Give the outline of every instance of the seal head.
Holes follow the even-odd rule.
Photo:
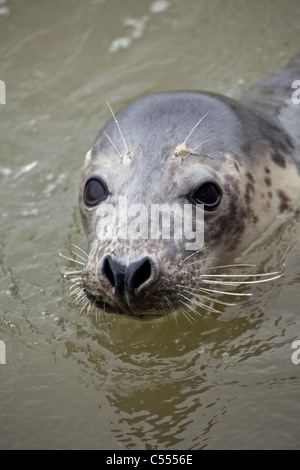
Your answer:
[[[98,136],[91,150],[87,153],[83,170],[79,197],[82,222],[88,238],[88,258],[82,273],[83,290],[91,303],[107,312],[114,312],[132,317],[149,318],[162,315],[183,308],[193,298],[210,295],[202,282],[202,273],[215,263],[224,264],[241,252],[262,234],[280,213],[293,210],[295,200],[299,197],[300,179],[293,159],[295,143],[278,121],[260,111],[221,95],[191,91],[177,91],[153,94],[133,101],[108,122]],[[204,244],[199,248],[187,249],[188,236],[165,238],[160,224],[155,237],[149,235],[151,228],[150,214],[153,206],[160,206],[163,219],[164,204],[174,209],[170,217],[171,233],[175,233],[177,209],[189,206],[193,230],[197,232],[197,209],[200,204],[204,215]],[[125,203],[131,217],[145,210],[148,227],[144,231],[135,227],[134,236],[128,237],[128,227],[123,219],[118,237],[107,237],[115,223],[120,205]]]

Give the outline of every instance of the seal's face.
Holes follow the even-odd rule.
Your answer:
[[[82,273],[83,290],[92,303],[103,310],[141,318],[161,315],[185,306],[193,298],[209,296],[209,291],[202,282],[202,274],[215,262],[222,264],[242,250],[261,234],[279,212],[290,209],[299,181],[291,158],[292,142],[276,126],[232,100],[214,95],[195,92],[172,92],[153,95],[137,100],[126,107],[106,125],[99,135],[93,148],[87,154],[83,171],[80,193],[80,207],[82,220],[88,239],[88,259]],[[192,231],[198,243],[188,245],[189,237],[184,229],[180,236],[175,236],[179,216],[181,225],[185,220],[185,207],[188,206]],[[198,219],[204,210],[204,246],[200,241]],[[165,236],[163,225],[164,215],[169,208],[169,236]],[[159,207],[158,225],[154,231],[153,213]],[[289,190],[281,183],[289,174]]]

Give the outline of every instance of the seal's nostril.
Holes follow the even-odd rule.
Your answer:
[[[111,255],[107,255],[104,260],[102,267],[102,275],[109,281],[111,285],[117,289],[124,287],[125,265],[115,260]]]
[[[113,287],[115,286],[115,281],[113,273],[109,262],[108,258],[106,258],[103,265],[103,271],[105,275]]]
[[[134,291],[132,290],[137,289],[145,283],[150,278],[152,273],[152,269],[150,261],[148,257],[143,258],[143,259],[133,263],[126,269],[125,283],[129,291]]]

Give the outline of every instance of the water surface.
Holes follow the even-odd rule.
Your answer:
[[[109,119],[107,99],[116,111],[133,99],[151,92],[173,89],[205,89],[231,95],[240,91],[259,77],[283,64],[298,52],[300,16],[299,1],[271,1],[145,0],[51,0],[6,0],[0,4],[0,79],[5,81],[7,89],[6,104],[0,106],[0,181],[1,195],[0,218],[0,339],[6,343],[6,365],[0,365],[0,448],[5,449],[79,449],[165,449],[299,448],[300,424],[300,365],[293,364],[291,343],[300,337],[299,309],[300,301],[300,226],[298,220],[284,219],[241,258],[243,262],[255,262],[261,270],[284,269],[284,276],[273,283],[252,288],[253,296],[247,303],[222,308],[221,313],[203,312],[191,322],[180,316],[141,323],[109,315],[88,315],[73,304],[61,270],[72,265],[58,256],[59,251],[71,255],[71,242],[86,249],[86,241],[79,219],[77,204],[80,173],[85,152],[89,149],[100,127]]]

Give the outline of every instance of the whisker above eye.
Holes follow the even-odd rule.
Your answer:
[[[194,126],[191,130],[186,137],[183,142],[185,142],[186,143],[189,138],[198,126],[205,118],[209,113],[209,111],[207,111],[199,120]]]
[[[105,131],[104,133],[105,135],[115,149],[118,154],[120,158],[122,158],[122,154],[121,153],[110,137]]]
[[[125,140],[123,133],[121,129],[118,121],[113,110],[112,109],[108,101],[106,103],[109,108],[115,122],[119,132],[124,144],[126,151],[127,154],[129,154],[129,149]]]

